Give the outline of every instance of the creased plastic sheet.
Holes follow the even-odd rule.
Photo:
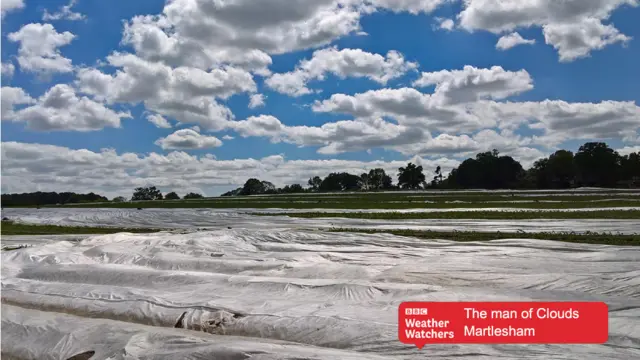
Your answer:
[[[371,212],[390,211],[383,209],[353,210],[335,209],[146,209],[142,210],[97,208],[87,209],[52,208],[48,209],[18,208],[4,209],[2,215],[19,222],[42,224],[82,226],[139,227],[154,228],[174,228],[191,229],[195,227],[208,228],[276,229],[285,228],[311,229],[326,228],[408,229],[445,231],[526,232],[606,232],[628,234],[640,234],[640,219],[617,220],[613,219],[570,219],[510,220],[455,219],[383,220],[336,218],[296,218],[285,216],[255,216],[252,212],[309,212],[314,211],[337,212],[352,212],[356,211]],[[461,209],[405,209],[406,212],[419,211],[456,211]],[[475,212],[480,209],[467,209]],[[505,209],[492,209],[499,212]]]
[[[92,359],[365,359],[369,358],[408,359],[441,358],[474,359],[629,359],[640,358],[640,252],[639,248],[576,244],[520,239],[465,243],[432,241],[386,235],[287,230],[226,229],[213,231],[89,236],[80,242],[58,241],[2,253],[2,359],[65,359],[77,353],[96,351]],[[606,301],[610,310],[610,339],[606,345],[430,345],[421,350],[397,341],[397,306],[404,301],[499,301]]]

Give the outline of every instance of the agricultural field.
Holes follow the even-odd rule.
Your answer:
[[[229,346],[253,353],[268,353],[278,344],[278,358],[315,358],[368,359],[423,359],[425,353],[397,341],[397,306],[403,301],[606,301],[610,311],[610,337],[607,345],[577,346],[568,345],[431,347],[429,356],[465,358],[551,358],[570,353],[579,358],[631,359],[638,356],[640,301],[640,192],[589,190],[567,192],[418,192],[284,195],[16,208],[2,210],[2,340],[25,345],[43,321],[49,324],[47,337],[94,339],[88,342],[64,342],[69,355],[91,353],[103,359],[106,349],[96,344],[104,332],[110,333],[110,342],[125,345],[134,337],[151,335],[149,346],[134,354],[157,354],[158,345],[173,342],[200,345],[182,348],[183,354],[218,353]]]
[[[579,208],[626,207],[640,207],[640,191],[622,190],[586,190],[580,191],[563,192],[555,191],[447,191],[389,192],[329,193],[325,194],[319,193],[221,197],[184,200],[170,200],[138,201],[70,204],[61,207],[88,208],[96,207],[105,208],[271,208],[310,209],[316,208],[337,209],[366,209],[471,208],[487,207],[496,208],[556,209]]]

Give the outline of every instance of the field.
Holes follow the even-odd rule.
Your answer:
[[[31,208],[4,208],[2,215],[2,272],[2,342],[29,344],[29,334],[44,332],[65,351],[63,359],[92,350],[100,360],[112,356],[99,340],[107,332],[113,345],[124,349],[132,338],[145,337],[144,347],[127,350],[133,358],[148,356],[160,358],[159,345],[173,344],[194,358],[207,351],[224,351],[230,347],[269,358],[378,359],[421,359],[425,357],[466,359],[517,358],[544,359],[564,357],[591,359],[628,359],[640,357],[640,272],[640,192],[587,189],[573,192],[502,192],[310,194],[108,204],[89,204]],[[603,345],[459,346],[434,346],[420,350],[397,341],[397,307],[403,301],[605,301],[610,309],[609,343]]]
[[[640,207],[640,192],[627,190],[612,190],[608,191],[574,191],[573,193],[552,191],[473,192],[469,191],[431,192],[391,192],[324,194],[311,193],[291,195],[276,195],[225,197],[185,200],[137,201],[133,202],[69,204],[61,207],[88,208],[241,208],[280,208],[303,209],[323,208],[328,209],[395,209],[428,208],[436,209],[445,208],[476,208],[481,207],[504,208],[550,209],[624,207]]]

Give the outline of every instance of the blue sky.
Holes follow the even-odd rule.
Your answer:
[[[623,153],[639,149],[640,48],[640,8],[635,0],[566,1],[565,6],[546,0],[501,2],[504,6],[482,0],[459,1],[375,0],[225,1],[214,7],[209,0],[141,1],[66,1],[7,0],[2,3],[2,192],[83,190],[126,196],[135,185],[155,184],[165,191],[200,191],[212,196],[239,185],[252,175],[278,184],[305,183],[309,176],[379,167],[392,171],[407,161],[419,162],[428,170],[440,164],[446,171],[474,153],[496,148],[527,165],[561,147],[575,151],[584,141],[603,140]],[[264,105],[249,107],[251,97],[263,99]],[[164,128],[152,123],[147,117],[163,118]],[[497,44],[503,42],[510,45],[498,50]]]

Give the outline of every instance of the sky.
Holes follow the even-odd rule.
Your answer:
[[[445,174],[465,159],[493,148],[520,161],[525,167],[561,148],[576,151],[587,141],[604,141],[623,155],[640,149],[640,1],[636,0],[157,0],[134,1],[44,0],[2,0],[1,46],[2,68],[1,115],[2,193],[42,191],[95,192],[109,197],[130,196],[135,187],[155,185],[164,192],[199,192],[211,197],[242,185],[251,176],[281,185],[306,182],[310,177],[345,171],[357,174],[382,166],[395,180],[398,168],[412,162],[423,166],[428,178],[439,165]]]

